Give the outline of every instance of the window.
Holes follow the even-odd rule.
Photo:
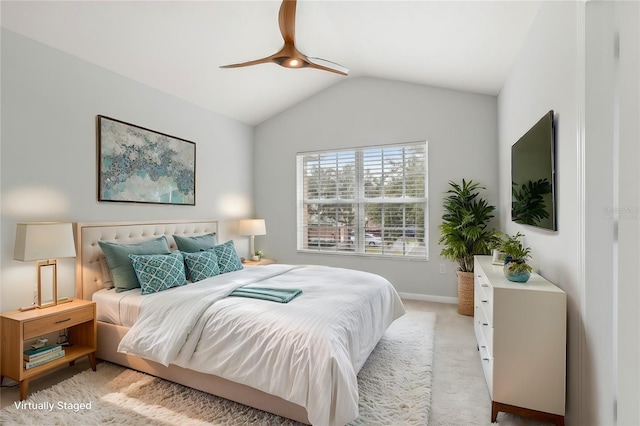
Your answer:
[[[427,142],[420,142],[343,150],[300,153],[297,157],[297,204],[298,208],[297,241],[299,251],[346,254],[351,253],[380,256],[427,259],[428,238],[426,233],[427,193]]]

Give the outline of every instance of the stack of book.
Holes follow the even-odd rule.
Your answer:
[[[61,345],[55,344],[49,344],[35,349],[31,349],[24,351],[23,360],[24,358],[24,368],[28,369],[47,363],[64,356],[65,352]]]

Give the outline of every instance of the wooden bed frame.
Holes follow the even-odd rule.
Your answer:
[[[172,365],[166,367],[160,364],[137,357],[118,353],[117,346],[129,328],[104,322],[98,321],[98,337],[97,358],[143,372],[268,412],[304,423],[309,424],[307,412],[305,408],[276,396],[268,394],[251,387],[233,382],[216,376],[202,373]],[[172,250],[177,249],[172,235],[195,236],[214,232],[218,234],[218,221],[157,221],[147,222],[75,223],[77,253],[76,264],[76,298],[92,301],[93,293],[103,288],[102,272],[99,258],[103,255],[98,240],[125,244],[132,244],[162,236],[166,237]]]

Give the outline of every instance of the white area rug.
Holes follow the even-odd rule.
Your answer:
[[[97,372],[85,371],[48,389],[30,395],[22,408],[13,404],[1,411],[0,421],[4,425],[191,425],[297,425],[298,423],[145,374],[104,362],[98,365]],[[408,312],[405,316],[394,322],[373,352],[358,376],[360,395],[360,417],[350,425],[427,425],[430,411],[435,314],[426,312]],[[44,405],[53,407],[50,412]]]

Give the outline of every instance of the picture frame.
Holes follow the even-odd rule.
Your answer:
[[[196,144],[190,141],[102,115],[97,115],[98,201],[181,205],[195,206],[196,182]]]
[[[506,256],[505,253],[502,252],[497,249],[493,249],[492,252],[492,264],[497,265],[504,265],[504,261]]]

